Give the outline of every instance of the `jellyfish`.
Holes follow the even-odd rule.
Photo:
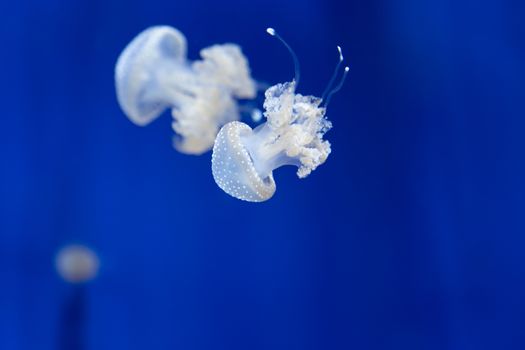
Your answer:
[[[253,99],[256,95],[256,83],[251,77],[249,65],[239,46],[230,43],[210,46],[200,51],[201,60],[188,61],[186,39],[182,33],[176,29],[168,26],[154,26],[143,31],[131,41],[119,56],[115,69],[115,83],[118,102],[122,110],[132,122],[139,126],[145,126],[160,116],[165,110],[170,109],[173,119],[172,128],[175,133],[173,144],[178,151],[188,154],[199,155],[213,148],[215,138],[221,126],[232,121],[239,120],[240,114],[237,104],[237,99]]]
[[[345,67],[342,77],[337,86],[333,86],[343,59],[342,50],[338,45],[339,61],[332,77],[321,98],[303,95],[296,92],[300,76],[299,62],[295,53],[273,28],[268,28],[267,32],[278,39],[289,51],[294,61],[295,75],[291,82],[280,83],[270,87],[265,91],[264,112],[265,122],[253,129],[240,121],[233,121],[224,125],[219,132],[215,141],[212,157],[212,171],[215,182],[224,191],[235,198],[252,202],[261,202],[270,199],[275,192],[276,186],[273,175],[273,170],[286,165],[297,166],[297,177],[302,178],[307,176],[319,166],[325,162],[331,151],[330,142],[322,138],[333,125],[325,116],[327,106],[333,94],[341,89],[350,68]]]
[[[100,262],[96,253],[91,249],[86,246],[77,244],[73,244],[63,247],[57,254],[55,260],[55,267],[59,275],[66,281],[72,283],[82,283],[87,282],[95,278],[98,273]]]

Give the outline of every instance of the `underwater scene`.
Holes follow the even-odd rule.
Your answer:
[[[128,0],[25,0],[0,3],[1,67],[0,190],[0,350],[180,349],[184,350],[525,349],[525,41],[525,4],[517,1],[313,0],[294,1]]]

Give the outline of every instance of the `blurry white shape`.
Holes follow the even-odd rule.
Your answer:
[[[262,111],[256,108],[252,110],[251,115],[253,123],[254,122],[258,122],[262,120],[263,115]]]
[[[190,154],[201,154],[212,148],[215,137],[221,126],[231,121],[240,119],[236,99],[250,99],[256,97],[256,83],[251,77],[248,63],[239,46],[232,44],[214,45],[200,50],[201,60],[190,62],[186,56],[187,50],[186,37],[176,29],[168,26],[155,26],[145,30],[132,40],[119,56],[115,69],[115,82],[118,101],[122,109],[131,121],[140,126],[145,126],[154,120],[165,110],[170,108],[173,119],[172,127],[175,133],[174,146],[179,152]]]
[[[95,252],[85,246],[73,244],[63,247],[57,254],[55,260],[55,266],[58,273],[65,281],[72,283],[81,283],[89,281],[96,277],[100,264],[99,259]]]

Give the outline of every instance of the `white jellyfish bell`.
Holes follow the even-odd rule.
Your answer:
[[[176,134],[174,141],[175,148],[181,152],[189,154],[201,154],[211,149],[220,126],[240,118],[236,99],[250,99],[256,97],[256,83],[251,77],[248,63],[239,46],[232,44],[213,45],[200,51],[202,60],[192,62],[187,59],[187,46],[185,36],[176,29],[168,26],[155,26],[145,30],[132,40],[119,56],[115,69],[115,82],[118,101],[122,109],[131,121],[140,126],[145,126],[157,118],[164,111],[170,107],[173,118],[172,127]]]
[[[268,28],[267,32],[281,41],[291,53],[295,68],[295,78],[290,82],[274,85],[266,90],[264,106],[266,122],[252,130],[248,125],[237,121],[230,122],[222,127],[215,141],[212,158],[212,172],[217,185],[228,194],[239,199],[254,202],[266,201],[273,196],[276,186],[273,176],[273,170],[285,165],[293,165],[298,167],[297,176],[303,179],[319,166],[325,162],[331,151],[330,143],[322,138],[331,127],[331,122],[325,118],[326,108],[333,94],[341,89],[349,69],[345,67],[343,75],[338,85],[332,88],[343,59],[341,49],[338,45],[339,60],[333,75],[322,97],[306,96],[296,93],[300,75],[299,63],[297,57],[291,48],[272,28]]]

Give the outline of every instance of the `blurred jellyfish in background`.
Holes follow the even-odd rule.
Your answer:
[[[55,268],[57,272],[62,279],[70,284],[63,301],[63,305],[61,306],[58,345],[58,350],[80,350],[85,348],[85,339],[86,305],[87,301],[86,292],[86,283],[92,281],[98,274],[100,263],[98,256],[93,250],[86,246],[77,244],[71,244],[60,249],[55,258]]]
[[[55,267],[59,275],[66,281],[70,283],[82,283],[90,281],[97,276],[100,264],[99,259],[95,252],[86,246],[74,244],[63,247],[57,254],[55,260]]]
[[[320,165],[324,163],[331,151],[330,143],[323,139],[324,135],[333,125],[325,117],[326,109],[332,95],[342,87],[348,71],[347,66],[337,87],[332,87],[343,59],[342,53],[339,46],[339,62],[322,98],[301,95],[296,92],[300,76],[300,69],[297,57],[292,49],[272,28],[268,28],[267,32],[281,41],[291,53],[295,68],[295,78],[290,82],[274,85],[266,90],[264,105],[266,122],[252,130],[248,125],[237,121],[230,122],[223,127],[217,136],[213,150],[212,161],[212,172],[217,185],[228,194],[239,199],[254,202],[266,201],[275,194],[276,186],[273,176],[273,170],[285,165],[293,165],[298,167],[297,175],[300,179],[307,176]]]
[[[210,150],[213,146],[215,138],[221,126],[231,121],[239,120],[240,116],[237,99],[251,99],[256,97],[256,83],[251,77],[249,65],[239,46],[232,44],[214,45],[200,50],[201,60],[191,62],[187,58],[187,45],[185,36],[176,29],[168,26],[154,26],[143,31],[128,44],[118,59],[115,70],[115,82],[118,101],[123,111],[134,124],[141,126],[145,126],[157,118],[163,111],[170,108],[173,119],[172,128],[176,134],[174,138],[174,147],[182,153],[198,155]]]

